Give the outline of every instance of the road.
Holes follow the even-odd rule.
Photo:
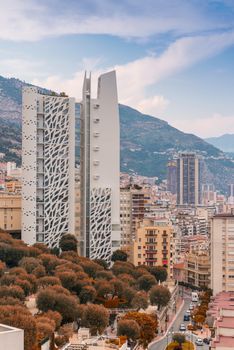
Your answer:
[[[179,329],[182,322],[186,325],[190,322],[184,322],[183,319],[186,310],[188,310],[191,299],[190,297],[185,297],[184,300],[184,304],[180,312],[178,313],[176,318],[169,328],[167,335],[156,343],[152,344],[149,348],[149,350],[164,350],[169,343],[171,342],[172,338],[172,332],[179,332]],[[196,338],[197,337],[190,332],[186,335],[187,340],[191,340],[191,341],[195,342]],[[196,350],[209,350],[209,346],[205,344],[202,345],[204,346],[196,346]]]

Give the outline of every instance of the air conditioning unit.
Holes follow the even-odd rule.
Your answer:
[[[94,137],[97,137],[101,134],[98,132],[94,132],[93,136],[94,134]]]
[[[96,124],[100,122],[100,118],[96,117],[95,119],[94,117],[94,123],[96,123]]]
[[[93,178],[95,180],[97,180],[101,177],[98,175],[94,175]]]
[[[99,151],[99,146],[94,146],[93,149],[95,151]]]
[[[99,161],[98,160],[94,160],[93,163],[95,166],[99,165]]]

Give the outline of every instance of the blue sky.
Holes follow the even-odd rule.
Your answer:
[[[234,0],[69,0],[10,0],[6,1],[2,0],[0,15],[0,75],[10,77],[14,76],[29,82],[58,91],[65,91],[79,100],[80,96],[84,70],[92,70],[94,85],[98,75],[110,69],[116,69],[120,102],[127,104],[144,112],[165,119],[172,125],[184,131],[194,133],[202,137],[215,136],[225,133],[234,133]]]

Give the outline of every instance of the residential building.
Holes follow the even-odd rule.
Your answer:
[[[234,204],[234,184],[229,184],[228,187],[228,203],[230,204]]]
[[[128,255],[128,256],[131,261],[131,247],[133,239],[132,230],[132,196],[131,189],[129,188],[121,188],[120,191],[120,217],[121,239],[121,249],[125,251]]]
[[[170,191],[172,194],[176,194],[177,192],[177,162],[175,161],[169,161],[167,165],[167,191]]]
[[[210,260],[209,251],[191,250],[191,251],[185,254],[184,263],[184,277],[185,277],[184,281],[196,287],[200,288],[209,287],[210,285]]]
[[[217,199],[216,198],[216,193],[215,188],[213,184],[203,184],[202,187],[202,204],[206,206],[210,205],[214,205],[215,204]]]
[[[9,326],[4,324],[0,324],[0,350],[24,350],[24,330]]]
[[[22,134],[22,239],[29,244],[33,244],[36,242],[42,242],[46,244],[50,247],[57,247],[62,235],[68,233],[74,234],[74,205],[75,139],[75,100],[66,96],[50,95],[42,93],[35,87],[30,87],[23,88],[23,111]]]
[[[169,278],[173,277],[172,276],[172,251],[173,233],[173,229],[168,220],[161,220],[149,219],[148,218],[140,222],[137,230],[135,239],[133,243],[133,262],[136,266],[140,265],[155,266],[166,266]]]
[[[234,338],[234,306],[233,302],[234,300],[234,292],[220,292],[213,298],[209,304],[209,309],[207,312],[206,322],[209,326],[212,331],[212,341],[210,345],[210,350],[231,350],[234,348],[234,344],[233,340]]]
[[[0,193],[0,228],[3,230],[13,234],[14,235],[20,238],[21,228],[21,195],[19,194],[10,193],[4,192],[5,193]]]
[[[94,259],[103,259],[109,262],[113,251],[120,247],[120,145],[119,122],[119,115],[116,80],[116,75],[114,71],[101,75],[98,80],[98,84],[97,99],[91,98],[91,78],[85,75],[83,90],[83,99],[81,105],[81,158],[80,165],[81,169],[80,173],[81,183],[81,227],[80,248],[84,256]]]
[[[218,214],[214,216],[211,220],[211,283],[211,287],[213,290],[213,294],[215,295],[220,292],[225,291],[234,291],[234,214]]]
[[[194,153],[180,153],[180,154],[177,160],[177,205],[191,205],[196,206],[201,203],[201,159]]]

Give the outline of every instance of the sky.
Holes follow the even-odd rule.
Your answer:
[[[234,133],[234,0],[79,0],[0,0],[0,75],[7,77],[15,77],[59,92],[63,91],[80,101],[83,79],[85,70],[92,71],[94,96],[97,78],[102,73],[115,69],[117,74],[119,102],[128,105],[141,111],[167,121],[173,126],[183,131],[196,134],[201,137],[219,136],[225,133]]]

